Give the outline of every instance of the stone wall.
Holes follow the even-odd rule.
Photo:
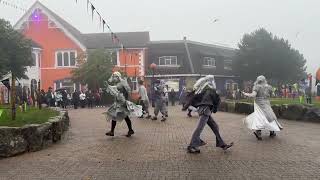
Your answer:
[[[0,127],[0,157],[8,157],[12,156],[26,152],[31,152],[40,150],[44,148],[53,143],[55,143],[61,139],[63,133],[68,130],[70,123],[68,113],[67,111],[60,111],[59,116],[50,118],[48,122],[41,124],[34,124],[26,125],[22,127]]]
[[[280,118],[291,120],[299,120],[316,122],[320,122],[320,109],[315,107],[297,104],[292,104],[290,105],[272,105],[272,109],[273,109],[277,117]],[[254,107],[252,103],[238,102],[232,102],[224,101],[223,103],[222,101],[219,107],[219,111],[235,113],[246,114],[250,114],[254,111]]]

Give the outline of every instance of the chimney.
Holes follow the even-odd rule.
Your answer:
[[[185,37],[184,35],[183,40],[186,41],[187,39],[186,35]]]

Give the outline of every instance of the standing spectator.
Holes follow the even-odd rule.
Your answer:
[[[169,100],[171,101],[171,105],[174,106],[175,106],[176,93],[174,89],[172,88],[170,93],[169,96]]]
[[[51,87],[50,86],[46,95],[47,101],[49,107],[54,107],[55,105],[55,98]]]
[[[143,113],[144,114],[147,114],[147,117],[145,118],[151,118],[151,115],[149,113],[149,98],[147,94],[147,91],[144,85],[142,84],[144,83],[141,79],[139,82],[139,88],[140,104],[142,105]],[[143,118],[143,115],[142,116],[139,118]]]
[[[67,108],[68,96],[67,98],[68,95],[67,90],[63,90],[62,93],[62,108]]]
[[[57,92],[55,97],[56,101],[58,107],[62,107],[63,109],[63,97],[60,91]]]
[[[72,97],[71,93],[68,93],[67,96],[67,102],[66,107],[71,106],[72,106]]]
[[[93,108],[94,95],[93,94],[90,89],[87,93],[86,98],[87,96],[88,108]]]
[[[99,107],[100,106],[101,96],[98,90],[94,93],[95,105],[97,107]]]
[[[85,104],[86,98],[86,96],[84,92],[82,90],[80,94],[81,95],[79,95],[81,107],[84,108],[85,108],[86,102]]]
[[[187,92],[186,87],[183,87],[181,92],[179,96],[179,103],[184,107],[186,103],[187,97]]]
[[[72,96],[73,103],[74,105],[74,109],[77,109],[79,104],[80,99],[79,94],[77,90],[75,90]]]
[[[170,105],[169,104],[169,88],[167,84],[164,89],[165,97],[166,102],[166,106]]]

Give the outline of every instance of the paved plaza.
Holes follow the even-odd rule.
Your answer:
[[[198,120],[196,116],[188,119],[185,112],[181,112],[179,107],[170,108],[169,119],[165,122],[138,119],[134,119],[133,123],[136,134],[130,138],[125,137],[127,130],[125,122],[117,125],[115,137],[105,137],[104,132],[110,128],[110,122],[107,122],[102,114],[105,109],[88,109],[70,110],[71,128],[65,135],[63,141],[39,152],[34,152],[0,160],[0,179],[63,179],[67,180],[78,179],[92,180],[97,179],[196,179],[320,179],[320,124],[294,121],[280,120],[285,129],[274,139],[270,139],[265,132],[263,141],[258,141],[242,124],[243,115],[218,112],[214,116],[220,127],[221,134],[226,142],[234,142],[235,146],[226,152],[214,147],[215,143],[214,135],[208,127],[205,128],[202,138],[209,143],[201,149],[201,154],[186,154],[186,148]]]

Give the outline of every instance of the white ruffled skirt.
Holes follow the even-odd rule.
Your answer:
[[[260,130],[275,131],[279,131],[283,128],[282,127],[276,118],[271,121],[269,121],[265,114],[267,114],[274,113],[271,108],[269,109],[268,107],[268,111],[271,109],[272,112],[268,112],[265,113],[263,109],[255,102],[254,105],[254,112],[246,117],[244,120],[244,123],[247,128],[251,130]]]

